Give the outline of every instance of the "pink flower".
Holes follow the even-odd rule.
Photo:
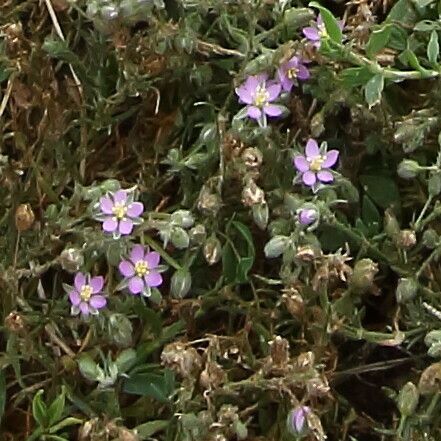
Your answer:
[[[305,149],[306,156],[302,155],[295,156],[294,161],[294,166],[301,174],[302,180],[304,184],[310,187],[314,187],[318,181],[322,183],[328,183],[332,182],[334,178],[329,168],[333,166],[337,161],[339,154],[338,150],[331,150],[323,155],[320,151],[317,142],[313,139],[309,139]]]
[[[151,252],[147,247],[146,249],[141,245],[136,245],[131,249],[129,259],[121,261],[119,265],[119,271],[125,278],[129,291],[133,294],[139,294],[141,293],[146,296],[150,296],[150,287],[156,287],[162,284],[162,277],[158,270],[159,270],[160,255],[156,252]]]
[[[320,39],[328,37],[328,34],[324,23],[320,14],[319,14],[315,23],[311,26],[303,28],[302,32],[307,39],[312,42],[315,47],[318,48],[320,47]],[[344,23],[342,20],[338,20],[338,25],[342,31],[344,28]]]
[[[283,107],[275,104],[270,104],[279,97],[281,90],[281,85],[273,81],[267,81],[269,77],[265,74],[260,74],[255,76],[249,76],[243,84],[235,90],[240,102],[247,104],[247,116],[252,119],[259,120],[266,116],[273,117],[277,117],[281,115],[283,111]]]
[[[300,436],[305,435],[308,429],[307,419],[307,415],[312,412],[308,406],[299,406],[294,409],[288,414],[287,423],[288,428],[289,432],[296,436]]]
[[[99,205],[101,212],[96,218],[98,220],[103,222],[103,230],[108,233],[113,233],[115,237],[131,234],[134,224],[139,224],[143,221],[140,217],[144,210],[144,205],[140,202],[133,202],[133,196],[124,190],[119,190],[114,193],[109,194],[100,198]]]
[[[304,62],[300,57],[294,56],[288,61],[282,64],[279,68],[277,72],[277,76],[280,83],[284,91],[290,92],[292,88],[297,81],[297,79],[302,80],[306,80],[310,77],[310,73],[304,64]]]
[[[107,300],[105,296],[101,295],[104,283],[104,280],[102,276],[92,277],[88,274],[84,274],[79,272],[75,275],[74,282],[74,287],[70,287],[69,298],[72,305],[71,311],[74,316],[80,313],[84,316],[88,316],[90,314],[98,314],[98,310],[106,306]]]

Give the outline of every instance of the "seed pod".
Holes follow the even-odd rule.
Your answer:
[[[213,265],[219,261],[222,255],[222,251],[221,244],[218,238],[214,234],[209,237],[205,243],[203,253],[206,260],[209,265]]]
[[[194,224],[194,218],[189,210],[178,210],[171,214],[171,222],[183,228],[189,228],[193,226]]]
[[[253,205],[252,210],[253,217],[254,221],[258,227],[262,230],[264,230],[267,226],[269,218],[269,208],[266,202],[264,202],[260,204]]]
[[[441,363],[438,362],[431,365],[425,369],[421,375],[418,385],[418,389],[421,395],[428,395],[441,392]]]
[[[398,408],[401,414],[405,416],[409,416],[413,414],[417,407],[419,399],[419,393],[417,387],[411,382],[407,382],[401,389],[398,396]]]
[[[254,169],[259,168],[262,163],[263,157],[262,152],[258,149],[253,147],[249,147],[244,150],[241,156],[242,160],[244,161],[245,165],[248,169]]]
[[[294,317],[299,318],[303,316],[304,308],[304,302],[302,297],[297,293],[283,293],[282,300],[286,307],[289,313]]]
[[[400,278],[396,291],[396,296],[397,302],[403,304],[413,299],[417,293],[418,289],[418,284],[416,280],[412,278]]]
[[[434,197],[435,196],[439,195],[441,191],[441,174],[439,173],[435,173],[437,174],[433,174],[429,177],[428,184],[428,191],[430,195]]]
[[[259,187],[257,185],[252,179],[249,179],[242,192],[242,203],[246,206],[251,207],[257,204],[265,204],[265,194],[263,190]]]
[[[398,247],[402,249],[409,249],[413,247],[416,243],[417,242],[416,235],[414,231],[409,229],[405,229],[405,230],[400,231],[399,235],[396,238],[396,242]]]
[[[397,172],[400,177],[404,179],[412,179],[416,177],[422,169],[422,168],[417,162],[413,160],[409,160],[405,159],[406,160],[402,160],[398,167]]]
[[[206,230],[204,225],[202,224],[196,224],[189,232],[190,242],[194,244],[200,245],[201,244],[206,240]]]
[[[279,336],[275,336],[277,337],[269,343],[270,349],[270,355],[272,363],[277,366],[286,366],[289,361],[289,344],[288,340]]]
[[[178,299],[183,298],[187,295],[190,290],[192,282],[191,275],[189,271],[185,268],[181,268],[174,273],[171,279],[170,292],[173,297]]]
[[[188,247],[189,245],[190,239],[188,234],[183,228],[179,227],[173,227],[171,231],[170,238],[171,241],[176,248],[180,249],[184,249]]]
[[[367,291],[374,286],[373,285],[374,278],[378,271],[378,265],[370,259],[366,258],[362,259],[355,264],[354,270],[349,283],[350,287],[355,290],[359,291],[362,293]]]
[[[35,216],[31,207],[29,204],[20,204],[17,208],[15,214],[15,223],[17,230],[21,232],[27,230],[31,227],[34,222]]]
[[[59,261],[61,266],[64,270],[68,272],[73,273],[77,272],[84,263],[84,257],[82,251],[78,249],[74,248],[67,248],[62,251],[59,257]]]
[[[438,246],[439,238],[439,237],[438,233],[434,230],[430,228],[424,232],[422,238],[422,242],[424,246],[430,249],[434,249]]]
[[[22,314],[16,311],[12,311],[14,312],[9,313],[4,322],[5,326],[5,328],[14,333],[18,333],[22,332],[25,328],[25,323]]]

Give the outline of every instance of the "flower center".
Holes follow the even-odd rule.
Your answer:
[[[328,36],[328,34],[326,28],[324,24],[322,24],[318,26],[318,33],[321,38],[327,38]]]
[[[258,107],[262,107],[267,103],[269,98],[269,94],[264,85],[259,85],[256,89],[254,97],[254,104]]]
[[[135,271],[138,277],[141,277],[147,274],[149,269],[148,266],[147,262],[143,261],[138,261],[135,265]]]
[[[120,220],[124,218],[127,212],[127,208],[125,204],[121,203],[117,204],[115,204],[112,209],[113,214],[114,214],[117,219]]]
[[[299,70],[297,68],[293,67],[287,70],[287,75],[289,79],[293,79],[297,78],[297,75]]]
[[[80,292],[80,296],[82,300],[83,301],[88,302],[93,292],[93,290],[91,286],[89,285],[83,285]]]
[[[311,171],[315,171],[316,172],[321,170],[322,165],[324,161],[324,158],[321,156],[316,156],[310,160],[310,165],[309,167]]]

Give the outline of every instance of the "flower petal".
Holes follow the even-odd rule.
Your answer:
[[[101,211],[105,214],[112,214],[113,212],[113,208],[114,204],[111,198],[106,196],[104,196],[100,198],[100,205]]]
[[[155,252],[148,252],[145,256],[145,260],[147,263],[149,269],[153,269],[157,267],[160,261],[160,257],[159,253]]]
[[[235,91],[239,98],[240,102],[247,104],[251,104],[253,100],[252,94],[250,90],[243,85],[235,89]]]
[[[124,261],[121,261],[118,267],[121,274],[126,277],[132,277],[135,273],[134,267],[131,262],[127,260],[122,260]]]
[[[75,289],[76,287],[77,291],[81,291],[82,287],[86,284],[86,277],[84,273],[78,272],[75,276],[74,281]]]
[[[148,286],[152,287],[156,287],[162,284],[163,278],[162,280],[162,276],[160,273],[152,272],[145,276],[145,281]]]
[[[271,102],[277,99],[280,94],[281,90],[281,85],[278,83],[274,84],[273,84],[267,87],[268,99],[269,102]]]
[[[303,155],[299,155],[294,158],[294,161],[293,161],[296,168],[299,172],[305,172],[309,170],[309,164],[305,157]]]
[[[326,170],[322,170],[317,173],[317,175],[318,179],[322,182],[327,183],[332,182],[334,178],[331,172]]]
[[[279,106],[280,105],[269,104],[267,105],[265,105],[263,109],[266,115],[273,117],[277,117],[281,115],[283,112],[283,107]]]
[[[102,276],[98,276],[96,277],[92,277],[90,280],[89,284],[92,288],[94,294],[98,293],[102,290],[104,283],[104,279]]]
[[[316,177],[315,173],[310,171],[306,171],[302,176],[302,179],[305,185],[312,187],[316,182]]]
[[[144,210],[144,206],[143,203],[139,202],[134,202],[130,204],[127,209],[127,215],[130,217],[138,217],[142,214]]]
[[[107,305],[107,299],[103,296],[99,295],[95,295],[90,298],[90,304],[93,308],[100,309]]]
[[[324,23],[321,15],[320,13],[317,17],[317,18],[316,22],[318,27],[324,26]]]
[[[124,190],[119,190],[115,192],[113,196],[114,200],[114,203],[119,203],[117,204],[125,203],[127,199],[127,192]]]
[[[82,302],[79,304],[79,308],[82,314],[87,316],[88,314],[89,316],[89,307],[88,303],[84,302]]]
[[[317,141],[311,138],[307,141],[305,151],[307,159],[315,158],[316,157],[320,155],[320,153]]]
[[[132,220],[130,219],[124,219],[119,222],[119,227],[118,229],[120,234],[125,235],[127,235],[131,233],[134,225]]]
[[[130,260],[135,264],[139,261],[144,260],[145,250],[143,246],[138,244],[134,246],[133,246],[130,252]]]
[[[337,150],[329,150],[325,156],[325,159],[321,166],[324,168],[329,168],[333,166],[337,162],[339,154],[339,151]]]
[[[69,298],[72,305],[77,306],[79,305],[81,301],[81,297],[79,293],[75,290],[74,290],[69,293]]]
[[[104,231],[109,232],[113,232],[117,229],[118,225],[118,224],[117,220],[112,217],[113,218],[108,217],[103,223],[102,227]]]
[[[294,82],[286,76],[282,78],[279,78],[283,90],[287,92],[290,92],[292,89],[294,85]]]
[[[320,40],[320,37],[317,29],[313,27],[304,27],[302,31],[304,35],[307,39],[315,42]]]
[[[297,78],[301,80],[307,80],[310,76],[309,70],[302,64],[299,64],[298,69]]]
[[[254,106],[248,106],[247,109],[247,116],[253,119],[258,119],[260,118],[262,113],[260,109],[258,107]]]
[[[128,286],[131,293],[134,294],[138,294],[143,290],[144,286],[144,282],[142,278],[138,277],[132,277],[129,281],[129,282]]]

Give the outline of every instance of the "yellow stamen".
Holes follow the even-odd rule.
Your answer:
[[[322,164],[324,162],[324,158],[321,156],[317,156],[310,160],[310,165],[309,167],[311,171],[315,171],[316,172],[321,170]]]
[[[80,296],[82,300],[83,301],[88,302],[93,292],[93,290],[91,286],[89,285],[83,285],[80,292]]]
[[[115,204],[112,209],[112,211],[115,216],[118,220],[120,220],[124,218],[127,212],[127,208],[125,204]]]
[[[135,265],[135,271],[138,277],[142,277],[147,274],[149,270],[147,262],[143,261],[138,261]]]
[[[289,79],[293,79],[297,78],[297,75],[299,71],[297,68],[293,67],[287,70],[287,75]]]
[[[269,94],[265,87],[263,85],[259,85],[256,89],[254,97],[254,104],[258,107],[262,107],[267,103],[269,98]]]

